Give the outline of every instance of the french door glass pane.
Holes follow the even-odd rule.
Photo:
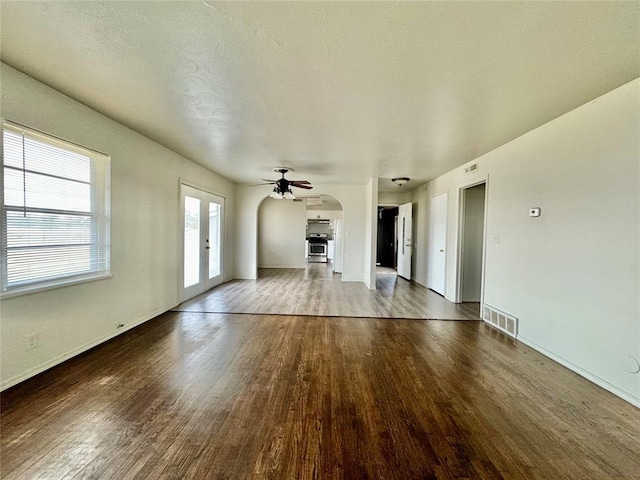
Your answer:
[[[210,247],[209,254],[209,279],[219,275],[221,273],[220,258],[220,235],[221,213],[221,205],[209,201],[209,243]]]
[[[184,234],[184,288],[199,283],[200,279],[200,200],[196,198],[185,196],[184,201],[185,217]]]

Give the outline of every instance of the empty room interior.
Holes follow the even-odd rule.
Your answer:
[[[640,479],[640,2],[422,2],[0,1],[0,112],[3,128],[0,342],[0,477],[7,479],[531,479]]]

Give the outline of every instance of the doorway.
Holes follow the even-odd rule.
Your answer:
[[[184,301],[220,284],[223,279],[223,270],[222,243],[224,228],[224,198],[212,194],[181,183],[180,193],[182,264],[180,279],[180,300]]]
[[[328,194],[300,194],[293,200],[264,198],[258,206],[257,219],[257,239],[256,278],[266,274],[266,269],[305,269],[316,272],[323,269],[332,274],[342,273],[344,243],[343,236],[344,222],[344,213],[342,205],[338,199]],[[310,263],[318,264],[312,269],[308,269]]]
[[[327,194],[315,194],[302,197],[305,202],[306,214],[306,245],[305,252],[307,267],[311,264],[321,264],[314,268],[319,271],[322,264],[326,265],[328,271],[334,274],[342,274],[343,268],[344,234],[344,212],[341,202],[336,198]]]
[[[382,267],[389,268],[397,270],[397,240],[398,206],[378,206],[377,250],[376,255],[376,265]]]
[[[482,296],[483,270],[483,262],[485,235],[484,231],[485,219],[486,183],[481,183],[461,190],[461,210],[460,215],[461,221],[460,236],[459,279],[457,300],[463,302],[481,302]]]

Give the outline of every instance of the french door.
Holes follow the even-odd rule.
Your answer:
[[[221,283],[223,279],[224,200],[223,198],[181,183],[181,194],[182,264],[182,273],[180,277],[181,302],[191,298]]]

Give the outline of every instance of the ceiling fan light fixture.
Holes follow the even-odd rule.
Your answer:
[[[398,177],[390,179],[392,182],[401,187],[410,181],[410,178],[408,177]]]
[[[291,189],[290,186],[308,190],[313,188],[308,181],[304,180],[294,181],[290,181],[285,178],[285,174],[293,169],[286,167],[277,167],[272,170],[282,175],[281,179],[275,180],[262,179],[265,183],[274,185],[272,193],[268,196],[275,199],[282,199],[295,200],[296,198]]]
[[[271,198],[278,199],[285,199],[292,200],[296,198],[291,189],[286,189],[288,190],[283,191],[276,185],[273,190],[273,191],[270,195]]]

